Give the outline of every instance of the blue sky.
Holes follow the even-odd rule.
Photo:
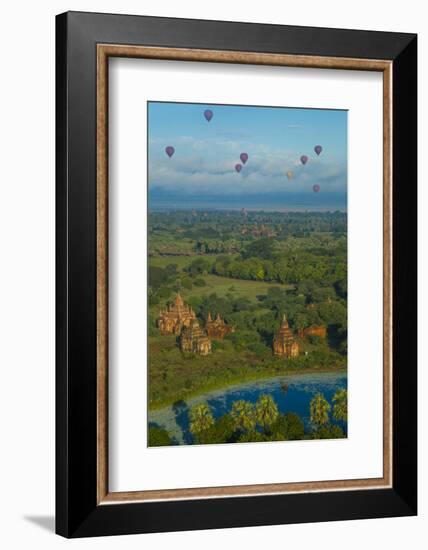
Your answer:
[[[347,111],[303,109],[150,102],[148,106],[149,144],[149,204],[151,209],[166,208],[251,208],[288,210],[297,209],[317,210],[346,209],[347,193]],[[239,154],[244,151],[250,157],[239,174],[234,170],[235,163],[240,163]],[[214,116],[209,123],[203,115],[205,109],[212,109]],[[170,159],[165,152],[165,146],[174,146],[175,154]],[[323,151],[319,157],[314,153],[314,145],[322,145]],[[301,154],[310,158],[304,167],[300,161]],[[314,184],[320,185],[320,193],[313,193]],[[291,181],[286,176],[287,170],[294,172]]]

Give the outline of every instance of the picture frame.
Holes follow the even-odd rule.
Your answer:
[[[415,515],[417,511],[417,446],[416,245],[417,193],[416,144],[417,36],[410,34],[87,13],[69,12],[56,17],[56,305],[56,533],[66,537],[77,537],[328,521]],[[110,493],[108,485],[108,199],[108,61],[113,57],[138,58],[237,64],[371,71],[383,73],[383,474],[382,478],[209,488]]]

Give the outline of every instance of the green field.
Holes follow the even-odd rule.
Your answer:
[[[246,298],[254,302],[258,301],[256,296],[266,294],[269,288],[281,286],[282,289],[293,288],[293,285],[282,285],[278,283],[272,283],[261,281],[243,280],[208,274],[200,277],[206,281],[206,287],[194,287],[190,290],[182,289],[181,294],[185,300],[191,296],[195,297],[208,295],[215,292],[219,297],[224,297],[230,293],[236,298]],[[163,268],[170,264],[176,264],[180,270],[186,267],[199,256],[195,255],[191,256],[150,257],[149,261],[151,265]],[[216,256],[204,256],[204,260],[214,263]]]

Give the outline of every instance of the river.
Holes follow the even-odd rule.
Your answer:
[[[330,403],[334,394],[338,389],[347,388],[347,374],[343,372],[325,373],[316,373],[293,374],[247,382],[202,394],[171,406],[149,412],[149,422],[165,428],[176,440],[180,444],[187,444],[191,442],[191,436],[188,430],[188,411],[193,405],[207,401],[216,419],[229,411],[234,401],[242,399],[255,403],[261,394],[271,395],[276,402],[281,413],[295,412],[303,419],[305,426],[309,427],[309,402],[316,393],[321,392]]]

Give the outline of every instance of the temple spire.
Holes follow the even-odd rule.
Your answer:
[[[175,297],[173,301],[169,303],[166,309],[160,309],[159,316],[157,323],[162,335],[171,334],[179,335],[184,325],[189,327],[191,319],[196,317],[192,308],[186,304],[184,302],[179,292]]]
[[[176,296],[175,301],[174,301],[176,305],[183,305],[184,303],[182,298],[179,292],[178,292]]]

